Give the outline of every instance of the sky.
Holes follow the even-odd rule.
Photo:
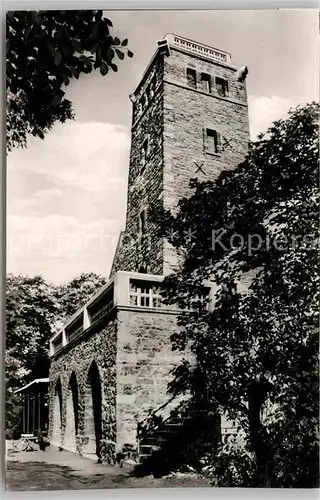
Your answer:
[[[10,151],[7,160],[7,272],[32,276],[42,274],[49,282],[65,283],[83,272],[96,272],[108,276],[120,230],[124,229],[130,144],[131,106],[129,96],[135,89],[157,46],[156,42],[168,33],[174,33],[231,53],[231,63],[236,66],[248,65],[247,85],[249,109],[250,134],[253,139],[276,119],[285,117],[290,107],[319,99],[319,67],[318,10],[260,11],[203,11],[113,11],[106,13],[114,25],[113,34],[121,39],[128,38],[130,50],[134,51],[134,57],[119,61],[119,71],[103,78],[98,72],[75,79],[67,89],[67,96],[73,103],[76,119],[63,124],[57,123],[43,140],[30,138],[27,149]]]

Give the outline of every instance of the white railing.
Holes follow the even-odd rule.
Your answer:
[[[176,35],[171,35],[171,34],[166,37],[168,42],[172,45],[179,47],[184,50],[201,55],[202,55],[211,59],[229,64],[231,59],[230,54],[223,51],[217,50],[219,49],[212,48],[203,44],[194,42]]]
[[[161,307],[161,296],[158,289],[155,284],[137,280],[133,280],[129,285],[129,305],[140,307],[158,308]]]

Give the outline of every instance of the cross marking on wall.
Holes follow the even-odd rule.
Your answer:
[[[194,161],[196,168],[197,166],[197,170],[196,173],[198,172],[202,172],[204,174],[206,173],[204,172],[202,166],[203,168],[204,163],[199,164],[195,162]]]
[[[230,143],[232,141],[225,138],[227,137],[223,137],[224,145],[225,146],[227,146],[231,148],[232,147]]]

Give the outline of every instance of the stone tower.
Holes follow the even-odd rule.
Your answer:
[[[49,407],[49,439],[53,445],[93,458],[112,463],[117,452],[129,445],[137,450],[141,460],[146,446],[141,437],[141,431],[150,417],[150,411],[166,420],[181,403],[179,397],[171,398],[167,390],[172,377],[172,370],[180,364],[182,354],[171,349],[170,336],[178,329],[177,318],[179,311],[176,307],[162,304],[160,285],[163,277],[173,269],[176,263],[176,257],[169,243],[158,237],[156,222],[151,220],[150,213],[162,207],[174,210],[179,199],[188,194],[190,179],[197,177],[201,180],[214,180],[222,170],[234,168],[243,160],[249,139],[247,102],[245,85],[246,67],[238,70],[230,64],[230,54],[174,35],[168,35],[161,41],[135,92],[131,96],[133,108],[131,149],[129,171],[126,228],[120,238],[109,281],[68,319],[61,330],[55,333],[50,340]]]
[[[116,253],[111,275],[118,270],[137,271],[165,276],[175,267],[176,257],[169,243],[157,237],[155,223],[151,221],[150,213],[162,207],[174,210],[178,200],[189,193],[189,179],[214,180],[222,170],[234,168],[244,159],[249,139],[248,109],[245,80],[246,68],[240,70],[231,65],[230,54],[170,33],[161,41],[136,90],[130,97],[133,104],[130,160],[128,186],[126,228]]]

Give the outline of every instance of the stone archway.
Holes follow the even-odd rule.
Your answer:
[[[79,411],[79,400],[78,385],[76,376],[74,372],[72,372],[69,382],[67,393],[66,406],[66,424],[64,442],[64,448],[75,453],[76,449],[76,436],[78,433]]]
[[[84,401],[85,405],[84,420],[84,430],[85,442],[82,451],[84,455],[92,458],[96,457],[100,458],[100,442],[102,435],[102,392],[100,374],[96,363],[94,360],[90,367],[87,378]]]
[[[62,392],[61,381],[59,377],[56,383],[53,401],[52,427],[52,444],[58,447],[62,446],[61,445],[62,429]]]

